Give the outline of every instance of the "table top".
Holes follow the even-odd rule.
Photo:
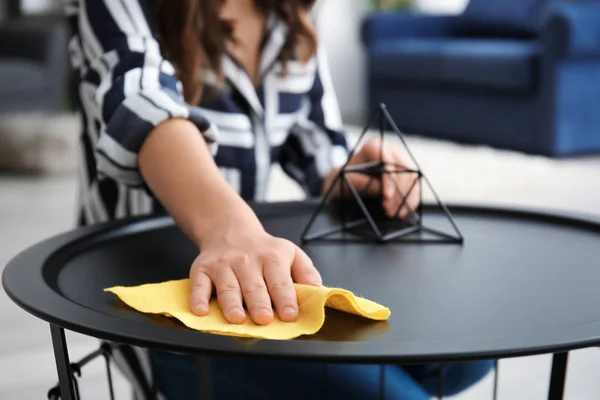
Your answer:
[[[112,294],[103,292],[103,288],[120,285],[125,286],[185,278],[197,251],[168,217],[136,219],[76,230],[44,241],[24,251],[10,262],[3,275],[3,286],[12,300],[37,317],[65,328],[102,339],[179,352],[365,363],[378,362],[419,362],[510,357],[568,350],[600,344],[600,219],[512,209],[454,205],[450,209],[465,238],[464,244],[427,244],[309,243],[303,246],[321,272],[326,285],[342,287],[389,307],[392,314],[388,322],[372,322],[334,311],[329,311],[323,329],[315,335],[291,341],[252,340],[195,332],[166,317],[144,315],[125,306]],[[252,205],[269,233],[300,243],[301,234],[316,206],[313,202]],[[427,206],[424,214],[433,223],[442,221],[442,214]],[[335,221],[335,216],[328,215],[326,220]]]

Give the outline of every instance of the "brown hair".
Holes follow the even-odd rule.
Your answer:
[[[194,104],[198,102],[204,89],[199,76],[200,68],[209,68],[221,76],[221,60],[226,51],[227,42],[232,40],[233,29],[231,23],[222,19],[219,14],[225,0],[156,0],[156,8],[157,34],[166,58],[173,63],[182,82],[186,100]],[[317,51],[317,35],[306,15],[316,0],[255,0],[256,6],[265,13],[274,12],[288,26],[288,35],[280,56],[280,61],[284,64],[295,57],[297,49],[302,48],[302,62],[310,59]]]

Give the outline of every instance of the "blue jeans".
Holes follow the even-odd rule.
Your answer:
[[[214,378],[214,393],[216,399],[244,399],[248,400],[297,399],[365,400],[380,399],[380,365],[327,365],[315,363],[299,363],[228,358],[213,358],[212,367]],[[388,365],[385,372],[387,400],[428,400],[438,392],[440,372],[443,376],[444,396],[451,396],[461,392],[484,378],[493,368],[493,361],[405,366]],[[156,384],[157,388],[170,400],[196,399],[196,363],[193,357],[168,353],[152,351],[151,356]]]

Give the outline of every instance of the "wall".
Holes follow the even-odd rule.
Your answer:
[[[22,13],[29,14],[43,13],[49,11],[53,11],[60,8],[60,1],[54,0],[21,0]]]
[[[318,7],[320,40],[326,46],[331,71],[344,122],[354,124],[362,124],[365,113],[365,62],[364,51],[360,39],[360,25],[363,18],[370,10],[370,0],[320,0]]]
[[[20,12],[24,14],[37,14],[44,13],[50,11],[57,11],[61,9],[61,0],[20,0]],[[0,21],[3,21],[9,18],[10,13],[9,0],[0,0]]]
[[[415,0],[416,6],[421,12],[435,14],[456,14],[462,12],[470,0]]]

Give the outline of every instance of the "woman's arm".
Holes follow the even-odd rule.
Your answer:
[[[144,180],[185,233],[200,247],[210,239],[214,239],[226,229],[230,222],[244,221],[247,228],[262,229],[257,217],[249,207],[222,177],[204,141],[198,133],[198,129],[191,122],[181,119],[173,119],[160,124],[146,139],[139,154],[138,165]]]

